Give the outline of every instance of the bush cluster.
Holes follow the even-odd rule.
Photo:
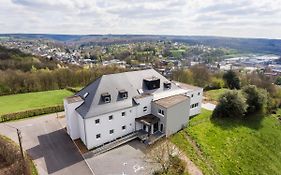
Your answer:
[[[51,113],[60,112],[64,110],[64,106],[63,105],[59,105],[57,106],[46,107],[42,108],[29,110],[19,112],[4,114],[1,116],[0,117],[0,122],[4,122],[14,120],[26,118],[40,115],[47,114]]]
[[[26,155],[25,156],[25,163],[23,160],[20,151],[19,147],[12,141],[9,139],[5,137],[0,135],[0,154],[7,162],[9,164],[9,168],[3,172],[6,175],[29,175],[33,174],[32,172],[32,168],[30,167],[31,163],[29,162],[31,162],[30,158]],[[37,174],[37,172],[34,173]]]
[[[264,112],[267,108],[268,110],[268,94],[266,90],[257,88],[255,85],[250,85],[243,87],[241,91],[235,90],[230,90],[225,93],[219,98],[219,102],[213,112],[213,117],[240,117],[246,115],[244,114],[248,114],[256,112]]]

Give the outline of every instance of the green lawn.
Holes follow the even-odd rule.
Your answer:
[[[72,92],[65,90],[55,90],[51,91],[37,92],[32,93],[18,94],[14,95],[0,96],[0,115],[8,113],[21,111],[25,110],[38,108],[52,106],[63,104],[63,98],[67,97],[72,95]]]
[[[206,174],[243,174],[248,175],[253,174],[261,174],[276,175],[281,174],[281,122],[275,117],[279,114],[262,118],[257,116],[253,116],[246,120],[220,119],[212,120],[210,119],[211,111],[202,110],[202,114],[198,115],[190,120],[190,125],[185,129],[176,134],[171,138],[172,142],[182,149],[202,170]],[[281,115],[281,109],[277,112]]]
[[[225,92],[226,92],[227,89],[226,88],[222,88],[222,89],[211,90],[204,92],[204,95],[211,101],[217,101],[221,95]]]

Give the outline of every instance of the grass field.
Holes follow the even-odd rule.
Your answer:
[[[226,92],[227,89],[226,88],[222,88],[222,89],[211,90],[204,92],[204,96],[206,96],[209,101],[217,101],[221,95],[225,92]]]
[[[3,114],[14,112],[44,107],[53,106],[61,104],[63,104],[63,98],[67,97],[72,95],[72,92],[65,90],[55,90],[51,91],[37,92],[32,93],[18,94],[14,95],[0,96],[0,115]]]
[[[206,174],[243,174],[248,175],[253,174],[276,175],[281,174],[281,122],[277,119],[277,115],[281,115],[281,108],[277,114],[262,118],[257,115],[253,116],[246,120],[222,119],[210,120],[211,111],[203,110],[201,114],[191,119],[190,124],[187,128],[173,136],[171,140],[187,154],[202,170]]]

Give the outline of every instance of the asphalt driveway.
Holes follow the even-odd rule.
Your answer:
[[[50,174],[59,175],[90,175],[92,174],[89,168],[78,151],[74,144],[65,131],[62,127],[62,122],[65,122],[57,118],[55,114],[49,115],[22,120],[13,122],[9,122],[5,124],[1,123],[0,126],[0,134],[8,137],[12,139],[18,143],[17,135],[16,130],[12,128],[7,126],[7,124],[10,126],[15,127],[20,129],[22,133],[23,143],[24,148],[34,160],[35,163],[40,175]]]
[[[138,140],[134,140],[132,141],[100,155],[95,156],[90,152],[83,154],[89,164],[92,168],[96,175],[151,175],[155,169],[155,164],[149,163],[146,159],[145,152],[146,146]]]

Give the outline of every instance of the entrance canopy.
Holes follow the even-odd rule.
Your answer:
[[[151,114],[149,114],[144,116],[143,116],[135,119],[135,121],[146,125],[149,126],[150,126],[160,121],[161,120],[157,117]]]

